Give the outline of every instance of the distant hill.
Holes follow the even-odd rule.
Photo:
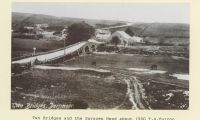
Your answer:
[[[130,33],[130,31],[138,36],[139,36],[143,37],[145,42],[151,44],[157,44],[174,45],[189,45],[190,30],[189,25],[190,24],[174,23],[136,23],[129,27],[128,26],[129,31]]]
[[[41,24],[45,23],[50,25],[67,26],[71,25],[72,23],[81,22],[83,21],[93,26],[95,26],[97,24],[107,25],[109,26],[117,24],[126,24],[126,22],[122,21],[105,20],[86,19],[78,18],[62,17],[57,17],[48,15],[38,14],[24,13],[12,12],[12,29],[18,29],[18,27],[22,25],[22,26],[29,25],[37,24]]]
[[[130,30],[140,36],[147,37],[147,36],[150,37],[162,37],[160,36],[167,37],[176,37],[189,38],[189,24],[175,23],[136,23],[129,27]]]

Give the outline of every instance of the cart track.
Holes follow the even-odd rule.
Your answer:
[[[126,97],[128,97],[130,102],[131,102],[132,106],[131,108],[134,109],[149,109],[147,108],[143,105],[144,90],[143,92],[142,86],[138,79],[134,76],[133,75],[125,74],[121,72],[114,72],[117,78],[122,79],[120,80],[124,80],[127,85],[127,90],[126,95],[127,93]]]

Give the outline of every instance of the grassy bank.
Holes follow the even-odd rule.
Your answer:
[[[47,109],[53,104],[59,106],[54,109],[60,109],[59,105],[71,105],[73,106],[69,109],[94,108],[104,109],[113,108],[119,105],[124,101],[126,90],[126,85],[124,82],[121,87],[117,87],[113,86],[113,81],[106,77],[99,76],[93,73],[78,73],[70,71],[54,70],[45,70],[33,69],[22,75],[12,77],[12,96],[11,100],[13,109],[17,108],[14,104],[20,104],[24,107],[18,107],[21,108],[27,108],[34,109],[38,108],[43,109]],[[29,104],[33,105],[32,107],[28,106]],[[44,107],[40,107],[43,105]]]

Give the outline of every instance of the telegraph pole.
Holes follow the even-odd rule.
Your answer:
[[[36,48],[34,46],[33,51],[33,56],[35,56],[36,52]]]

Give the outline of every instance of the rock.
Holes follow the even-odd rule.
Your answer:
[[[21,90],[24,88],[18,87],[16,87],[16,89]]]

